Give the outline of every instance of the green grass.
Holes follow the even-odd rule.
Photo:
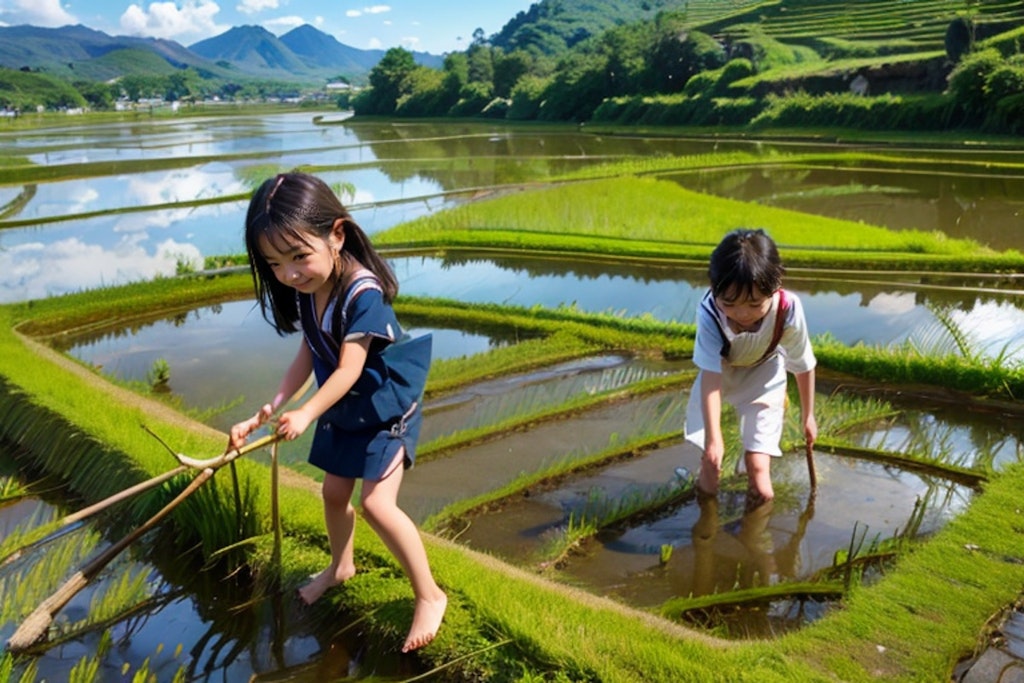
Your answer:
[[[984,271],[1024,268],[1024,256],[1016,252],[996,253],[969,240],[949,238],[940,233],[910,230],[899,231],[720,198],[689,191],[672,182],[646,177],[621,177],[566,184],[527,193],[521,193],[464,205],[417,219],[375,236],[381,247],[483,248],[557,254],[585,254],[619,260],[634,258],[705,262],[723,234],[734,227],[762,227],[777,241],[786,264],[830,268],[853,267],[864,269],[883,267]]]
[[[878,671],[900,681],[918,680],[923,671],[947,676],[953,661],[969,650],[990,615],[1015,598],[1024,576],[1024,566],[1005,559],[1019,556],[1019,521],[1008,513],[1024,479],[1024,468],[1010,465],[989,480],[971,508],[928,543],[900,561],[879,585],[853,591],[843,609],[800,632],[772,642],[731,646],[644,613],[553,584],[437,538],[426,537],[436,575],[452,596],[452,607],[438,640],[419,655],[431,666],[445,666],[452,679],[563,671],[576,680],[636,681],[754,681],[871,680]],[[493,246],[615,259],[644,257],[682,264],[702,263],[725,229],[744,224],[766,227],[783,246],[785,261],[831,267],[868,261],[981,270],[994,264],[1020,269],[1020,255],[997,253],[932,233],[902,233],[707,197],[652,177],[578,182],[463,206],[385,232],[378,241],[392,250],[413,241],[423,249]],[[15,332],[42,336],[119,324],[215,301],[252,296],[249,275],[243,272],[221,276],[170,279],[0,307],[0,374],[4,389],[0,423],[4,438],[31,446],[36,465],[60,475],[83,498],[93,500],[172,466],[167,452],[138,425],[145,424],[182,452],[206,458],[223,449],[224,437],[160,405],[125,391]],[[428,392],[435,396],[470,382],[593,353],[617,350],[685,358],[692,350],[693,326],[565,309],[519,308],[406,297],[399,299],[399,316],[441,326],[503,330],[524,341],[494,353],[442,362],[433,367]],[[1020,396],[1024,372],[1019,366],[995,367],[969,355],[938,357],[896,349],[848,347],[823,338],[816,347],[822,366],[885,382],[911,382],[961,388],[967,400],[996,395],[1011,401]],[[383,544],[360,522],[358,551],[365,570],[340,595],[345,605],[362,613],[367,629],[388,641],[403,638],[412,594]],[[316,486],[296,485],[282,490],[286,561],[279,575],[286,586],[319,569],[327,558]],[[239,462],[251,510],[269,510],[266,468],[251,461]],[[272,573],[265,515],[260,517],[246,545],[255,569]],[[206,506],[235,518],[228,478],[217,477],[218,489]],[[106,467],[86,467],[100,457]]]

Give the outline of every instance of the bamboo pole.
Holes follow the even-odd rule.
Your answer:
[[[805,449],[809,475],[810,487],[810,494],[812,499],[816,496],[817,480],[816,469],[813,454],[813,443],[807,442]]]
[[[188,470],[188,466],[180,465],[178,467],[127,488],[77,512],[67,515],[58,521],[54,530],[45,536],[37,540],[19,547],[0,560],[0,568],[16,561],[22,557],[29,549],[37,547],[57,538],[70,526],[79,522],[127,498],[155,487]]]
[[[7,649],[13,653],[20,653],[42,638],[50,626],[56,613],[61,609],[121,552],[158,523],[183,501],[213,476],[215,469],[206,468],[176,497],[140,526],[109,547],[72,576],[55,592],[38,606],[23,622],[7,642]]]
[[[182,502],[213,476],[216,470],[242,456],[270,444],[274,444],[283,437],[272,433],[240,448],[206,460],[197,460],[178,454],[174,455],[185,468],[201,469],[199,473],[180,494],[140,526],[109,547],[77,572],[30,614],[7,642],[7,649],[14,653],[22,652],[41,639],[52,623],[54,616],[122,551],[156,525]]]

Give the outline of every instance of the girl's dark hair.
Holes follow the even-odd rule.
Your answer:
[[[763,296],[770,296],[781,287],[784,270],[775,242],[761,229],[740,228],[729,232],[711,254],[708,274],[713,295],[717,297],[729,292],[739,295],[753,296],[755,287]]]
[[[294,172],[280,174],[264,181],[252,195],[245,220],[245,239],[256,295],[263,315],[281,335],[297,331],[299,314],[295,290],[277,280],[259,247],[260,237],[272,241],[286,239],[310,244],[317,239],[328,240],[337,219],[343,219],[344,241],[342,250],[375,274],[380,279],[385,301],[390,303],[398,293],[398,282],[390,266],[377,253],[367,236],[350,215],[333,190],[322,179],[309,174]],[[337,272],[336,296],[344,285],[343,272]]]

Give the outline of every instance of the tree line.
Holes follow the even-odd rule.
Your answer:
[[[881,129],[934,130],[965,127],[1000,133],[1019,133],[1024,127],[1024,28],[1002,34],[996,39],[978,42],[971,22],[961,17],[949,23],[943,38],[947,54],[926,67],[940,70],[940,85],[924,91],[867,93],[849,88],[852,74],[843,72],[799,82],[780,80],[774,88],[757,79],[757,75],[821,61],[825,73],[828,61],[808,47],[785,45],[764,34],[730,42],[688,27],[685,14],[662,13],[653,21],[618,26],[586,40],[558,56],[490,45],[479,32],[467,51],[447,55],[442,70],[415,64],[411,52],[393,47],[370,72],[368,89],[343,97],[338,105],[352,108],[357,115],[408,117],[482,117],[495,119],[666,125],[839,125]],[[885,46],[878,46],[880,63],[884,60]]]

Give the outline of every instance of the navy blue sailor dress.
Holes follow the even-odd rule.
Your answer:
[[[343,296],[329,303],[318,326],[312,295],[298,294],[298,300],[304,338],[312,351],[314,376],[320,387],[337,367],[340,343],[369,336],[371,341],[363,372],[348,393],[318,419],[309,456],[309,463],[335,476],[376,481],[385,477],[400,448],[404,446],[404,468],[412,467],[415,461],[415,449],[423,419],[421,402],[431,357],[431,336],[410,337],[402,331],[391,305],[385,302],[379,281],[367,270],[353,279]]]

